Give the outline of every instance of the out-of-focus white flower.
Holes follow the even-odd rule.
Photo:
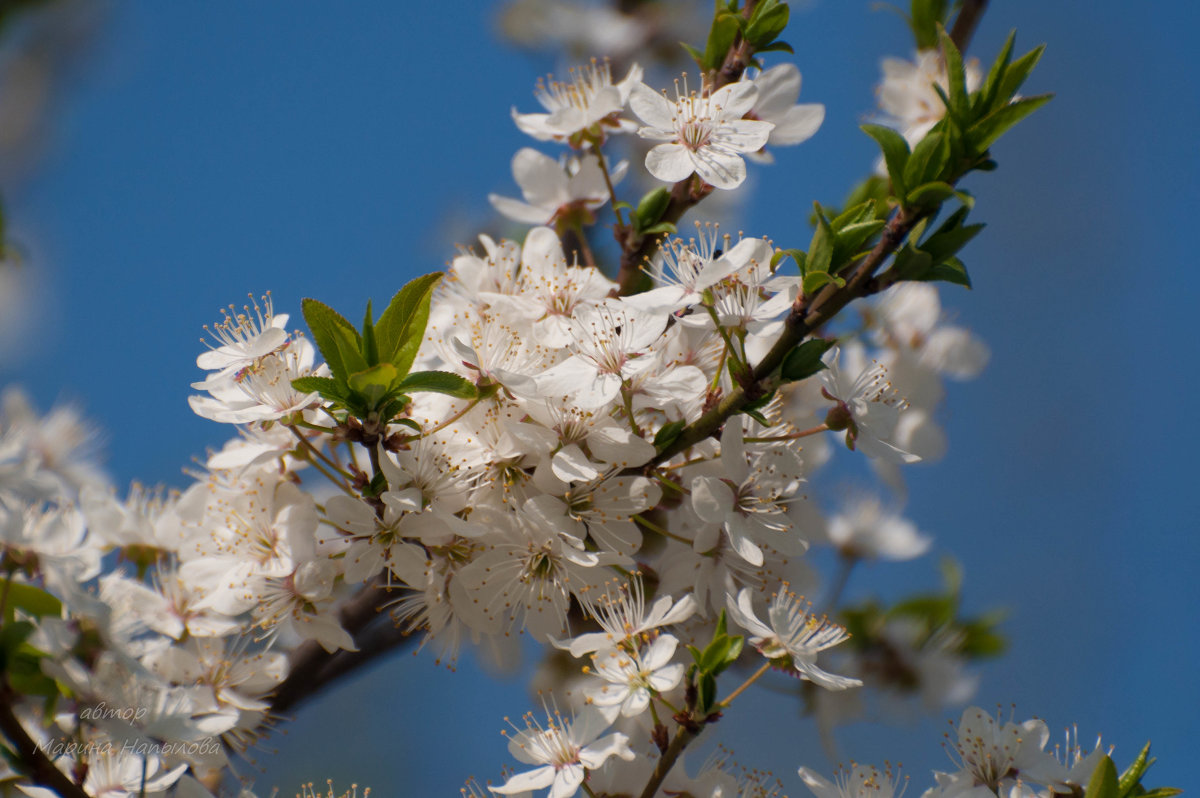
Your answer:
[[[798,772],[800,777],[817,798],[893,798],[896,794],[896,781],[889,766],[882,773],[875,766],[854,764],[848,769],[835,772],[835,783],[831,782],[807,767],[801,767]]]
[[[506,217],[525,224],[546,225],[560,219],[573,217],[577,221],[588,223],[595,221],[592,211],[604,205],[611,198],[597,156],[590,154],[557,161],[531,148],[523,148],[517,152],[512,161],[512,174],[524,196],[524,201],[489,193],[489,200],[495,209]],[[615,186],[624,176],[628,166],[627,161],[622,161],[612,168],[610,179]]]
[[[753,82],[738,82],[726,86],[707,95],[692,93],[677,86],[675,101],[641,83],[635,86],[630,96],[630,108],[646,125],[637,131],[641,137],[660,142],[646,155],[646,168],[655,178],[672,184],[697,173],[705,182],[721,189],[737,188],[746,178],[746,170],[743,155],[760,149],[766,144],[773,126],[770,122],[742,118],[753,108],[758,96]]]
[[[887,57],[882,61],[883,80],[878,90],[880,107],[890,118],[911,146],[915,146],[945,114],[945,105],[934,87],[938,86],[944,91],[949,91],[945,61],[938,50],[929,49],[918,51],[915,61]],[[970,59],[965,62],[966,86],[968,93],[977,90],[982,82],[982,73],[977,59]]]
[[[827,528],[827,534],[830,541],[844,556],[852,558],[877,558],[899,561],[912,559],[925,553],[931,544],[932,538],[921,534],[913,523],[896,514],[886,511],[876,497],[860,497],[851,502],[842,512],[830,518]]]

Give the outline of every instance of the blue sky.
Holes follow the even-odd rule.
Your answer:
[[[1150,781],[1187,786],[1200,706],[1196,677],[1200,555],[1194,402],[1198,393],[1194,323],[1200,285],[1191,250],[1198,176],[1193,5],[1102,2],[1087,5],[1015,0],[993,4],[972,47],[986,61],[1015,26],[1020,50],[1045,41],[1049,49],[1027,89],[1059,96],[996,147],[1000,171],[970,179],[987,229],[965,253],[976,289],[943,291],[944,303],[990,344],[994,358],[981,379],[952,387],[944,416],[952,447],[942,463],[912,470],[908,513],[966,568],[968,608],[1009,607],[1010,654],[986,669],[978,703],[1042,716],[1056,732],[1076,722],[1084,739],[1101,732],[1125,762],[1150,738],[1160,759]],[[369,296],[382,300],[413,275],[439,269],[471,232],[462,223],[486,217],[488,191],[513,194],[508,160],[526,141],[508,119],[510,106],[533,109],[532,83],[556,64],[497,42],[490,6],[364,2],[336,11],[314,2],[208,5],[146,2],[115,4],[99,42],[60,104],[40,170],[6,195],[15,232],[28,244],[42,283],[37,319],[22,355],[0,378],[26,385],[43,408],[60,398],[77,401],[107,432],[107,463],[118,481],[182,483],[181,469],[228,432],[191,415],[186,403],[203,324],[216,320],[218,307],[270,289],[278,309],[298,315],[300,297],[315,296],[354,315]],[[471,661],[454,674],[406,654],[304,711],[260,762],[285,795],[301,781],[354,778],[385,795],[415,771],[410,794],[453,794],[466,776],[495,777],[506,758],[500,727],[532,706],[520,680],[479,679]],[[808,144],[780,152],[776,168],[754,170],[758,196],[741,219],[748,232],[804,247],[811,200],[837,201],[874,160],[873,143],[855,128],[872,109],[879,57],[910,52],[903,24],[857,0],[815,0],[795,10],[789,39],[804,77],[804,100],[827,105],[826,124]],[[798,764],[829,771],[808,724],[763,691],[719,724],[724,739],[758,728],[742,764],[775,767],[796,796]],[[924,789],[930,768],[951,766],[939,748],[944,719],[848,729],[838,737],[848,759],[903,761],[916,789]],[[935,579],[935,557],[906,566],[857,573],[849,597],[899,593]]]

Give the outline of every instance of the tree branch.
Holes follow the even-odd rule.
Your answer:
[[[341,652],[328,652],[317,642],[309,640],[297,647],[290,655],[288,676],[270,694],[270,713],[277,715],[287,712],[304,700],[311,697],[329,682],[333,677],[318,682],[319,676]],[[340,624],[357,640],[358,635],[378,614],[383,596],[377,591],[384,586],[383,576],[378,576],[345,603],[339,612]]]
[[[949,35],[951,39],[960,52],[966,51],[982,16],[986,9],[988,0],[965,0],[959,12]]]
[[[35,743],[26,731],[13,711],[20,697],[10,686],[4,684],[0,689],[0,731],[12,747],[20,760],[26,767],[26,775],[37,784],[53,790],[63,798],[89,798],[86,792],[57,767]]]

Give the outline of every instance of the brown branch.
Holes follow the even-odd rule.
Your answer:
[[[274,715],[284,714],[301,702],[313,696],[320,688],[325,686],[329,680],[318,682],[318,677],[331,663],[339,652],[329,653],[317,642],[309,640],[297,647],[290,655],[288,676],[270,694],[270,713]],[[384,583],[382,577],[377,577],[345,604],[339,612],[339,622],[352,636],[356,636],[377,616],[385,594],[378,592]]]
[[[653,798],[685,747],[697,736],[681,725],[667,749],[659,759],[651,776],[641,794],[641,798]]]
[[[965,0],[956,18],[950,33],[951,39],[960,52],[965,52],[968,47],[981,18],[986,9],[988,0]]]
[[[7,740],[26,769],[25,774],[37,784],[53,790],[62,798],[89,798],[86,792],[57,767],[36,744],[26,731],[13,711],[21,695],[8,686],[3,684],[0,688],[0,731]]]

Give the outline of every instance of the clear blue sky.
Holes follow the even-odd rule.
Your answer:
[[[944,290],[944,301],[993,348],[993,360],[981,379],[951,388],[945,419],[952,447],[945,462],[912,471],[909,514],[965,565],[969,608],[1010,607],[1011,654],[985,669],[980,705],[1017,703],[1017,716],[1040,715],[1057,731],[1074,722],[1085,739],[1101,731],[1124,762],[1150,737],[1160,758],[1150,781],[1187,787],[1200,727],[1197,680],[1200,541],[1197,435],[1191,404],[1200,393],[1193,316],[1200,300],[1200,273],[1192,257],[1198,190],[1195,12],[1193,4],[1077,3],[994,2],[972,48],[986,58],[1016,26],[1019,46],[1050,45],[1029,92],[1056,91],[1059,97],[998,145],[999,172],[971,179],[987,229],[966,253],[976,290]],[[48,298],[22,360],[0,379],[27,384],[43,408],[58,398],[76,399],[109,434],[107,462],[118,481],[181,482],[180,470],[228,431],[191,415],[186,404],[201,332],[220,306],[271,289],[278,309],[298,314],[299,298],[312,295],[352,312],[449,259],[466,230],[448,231],[447,219],[484,218],[487,192],[515,193],[507,164],[524,140],[508,118],[512,104],[531,110],[533,81],[556,65],[498,43],[485,4],[363,2],[337,9],[315,2],[224,4],[145,2],[115,3],[98,47],[58,110],[45,161],[35,178],[7,197],[15,229],[29,240]],[[260,785],[278,785],[286,796],[300,781],[354,778],[388,794],[451,795],[467,775],[495,778],[507,755],[498,729],[533,705],[519,681],[479,680],[470,661],[456,675],[406,654],[306,711],[273,744]],[[880,56],[910,51],[902,23],[863,0],[815,0],[794,11],[790,40],[804,76],[804,99],[827,104],[825,127],[806,145],[781,152],[777,168],[756,171],[760,195],[744,219],[783,245],[804,246],[811,200],[836,201],[873,161],[872,143],[855,128],[871,109]],[[739,748],[744,766],[776,768],[795,797],[800,763],[829,772],[809,725],[763,692],[719,724],[726,740],[751,723],[771,725],[760,746]],[[917,790],[925,789],[929,768],[951,766],[938,747],[945,720],[842,732],[844,753],[857,761],[902,760]],[[934,579],[934,558],[911,565],[858,573],[850,597],[896,592]]]

